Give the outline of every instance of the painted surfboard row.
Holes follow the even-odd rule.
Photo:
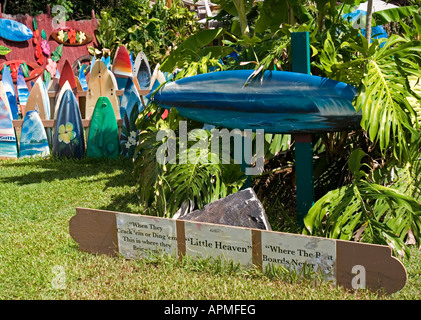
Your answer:
[[[133,157],[136,142],[137,132],[135,121],[138,115],[143,109],[142,99],[139,95],[139,85],[134,76],[120,71],[118,60],[115,60],[115,69],[119,75],[125,76],[124,91],[121,100],[116,93],[118,87],[114,73],[108,68],[104,61],[97,61],[93,64],[88,82],[79,73],[79,77],[75,76],[69,62],[65,62],[60,77],[56,83],[59,92],[52,107],[48,95],[48,90],[40,77],[28,92],[25,103],[25,109],[22,108],[23,122],[18,145],[12,120],[17,120],[12,111],[8,97],[14,93],[13,86],[6,82],[7,77],[3,77],[1,89],[0,144],[0,158],[10,158],[40,156],[47,156],[51,154],[57,156],[80,158],[85,156],[92,157],[116,157],[120,154]],[[148,89],[151,82],[150,68],[146,57],[143,53],[138,55],[137,70],[145,70],[142,76],[142,89]],[[84,82],[87,89],[86,102],[86,109],[80,110],[77,94]],[[55,120],[55,128],[44,128],[42,120]],[[120,50],[120,54],[115,56],[121,59],[131,59],[125,48]],[[91,119],[89,128],[85,131],[82,124],[82,119]],[[117,123],[117,119],[123,119],[123,125],[121,131],[121,140]]]

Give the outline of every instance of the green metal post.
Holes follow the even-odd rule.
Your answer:
[[[245,173],[246,173],[246,169],[250,166],[246,163],[251,161],[249,160],[251,159],[246,159],[246,139],[247,139],[244,135],[241,140],[242,142],[242,155],[241,170]],[[251,176],[249,175],[248,174],[246,180],[244,183],[241,188],[241,190],[243,190],[251,187]]]
[[[312,134],[295,134],[295,156],[296,178],[296,190],[297,212],[297,218],[298,222],[302,227],[304,218],[314,202],[314,188],[313,165],[313,155]],[[292,67],[292,71],[301,73],[310,74],[310,57],[309,32],[297,32],[291,34],[291,45]]]

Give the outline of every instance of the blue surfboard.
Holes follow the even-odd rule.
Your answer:
[[[137,56],[134,64],[133,71],[134,76],[137,78],[139,85],[140,89],[149,89],[152,75],[151,72],[150,66],[147,58],[144,52],[140,52]]]
[[[110,56],[106,57],[108,58],[102,57],[101,56],[101,61],[104,62],[108,69],[111,69],[111,63]]]
[[[1,37],[8,40],[20,42],[30,40],[33,36],[33,32],[25,25],[19,22],[13,20],[5,19],[0,19],[0,37]]]
[[[15,120],[19,119],[19,112],[17,104],[17,99],[14,85],[12,77],[10,71],[8,67],[4,66],[2,73],[2,81],[4,89],[5,92],[9,103],[10,111],[12,115],[12,119]]]
[[[20,158],[27,157],[36,157],[34,156],[46,157],[50,155],[50,150],[47,135],[41,119],[37,111],[29,110],[31,111],[27,111],[22,124],[20,140],[19,156]]]
[[[86,78],[85,73],[86,65],[82,63],[79,74],[79,79],[83,90],[86,91],[88,87]]]
[[[4,101],[0,97],[0,158],[12,159],[16,159],[18,155],[17,142],[12,120],[10,112]]]
[[[92,70],[93,65],[95,64],[96,60],[95,56],[93,56],[93,57],[90,64],[90,68],[89,72],[93,71]]]
[[[124,116],[128,107],[131,108],[133,104],[137,101],[140,103],[140,97],[132,79],[133,78],[127,78],[126,86],[125,86],[123,94],[121,97],[120,104],[120,113],[121,119],[124,119]],[[130,101],[130,99],[134,100],[135,101]],[[130,102],[131,106],[128,106]],[[133,93],[133,97],[131,97],[132,95]]]
[[[64,93],[58,110],[53,138],[53,147],[52,151],[53,155],[60,157],[76,158],[80,159],[84,157],[85,149],[85,142],[82,121],[77,99],[71,89],[67,89]]]
[[[29,94],[29,90],[23,75],[21,67],[20,66],[18,71],[17,78],[17,88],[19,103],[24,106],[26,105]]]
[[[157,104],[168,109],[175,107],[181,115],[197,121],[227,128],[248,129],[263,129],[268,133],[310,133],[340,131],[359,127],[361,115],[355,111],[352,102],[357,92],[356,88],[348,84],[321,77],[298,73],[279,71],[267,71],[263,74],[263,78],[257,77],[246,86],[244,85],[255,70],[237,70],[216,72],[198,75],[167,83],[156,92],[152,92],[149,96]]]

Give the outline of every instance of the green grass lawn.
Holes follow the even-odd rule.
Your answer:
[[[419,249],[413,248],[411,261],[404,261],[408,272],[408,280],[404,289],[390,296],[365,291],[349,292],[324,282],[308,279],[297,282],[293,276],[283,274],[278,277],[270,277],[255,270],[240,270],[215,265],[206,260],[193,262],[188,259],[181,261],[168,257],[149,260],[129,260],[81,252],[69,233],[69,219],[75,215],[75,207],[84,207],[134,213],[141,212],[137,203],[135,180],[131,173],[132,163],[124,158],[113,161],[79,160],[31,159],[33,160],[0,161],[0,299],[143,299],[222,299],[226,300],[239,299],[379,299],[421,299],[421,255]]]

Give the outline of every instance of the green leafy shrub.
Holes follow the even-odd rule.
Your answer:
[[[195,13],[191,12],[186,8],[181,6],[180,2],[174,1],[170,8],[166,7],[164,0],[157,0],[152,6],[148,0],[122,0],[119,6],[109,9],[102,10],[100,16],[97,38],[99,45],[103,48],[111,49],[112,58],[117,47],[124,44],[129,51],[133,51],[136,54],[141,51],[145,53],[151,65],[155,65],[162,62],[167,55],[190,35],[194,33],[199,29],[199,25],[195,17]]]
[[[398,255],[409,255],[409,250],[405,244],[409,237],[413,237],[419,242],[421,238],[421,193],[420,182],[409,179],[414,174],[418,177],[421,173],[420,161],[416,161],[414,171],[410,172],[407,166],[406,171],[406,180],[403,174],[388,186],[375,183],[366,171],[371,172],[371,167],[361,160],[367,155],[360,149],[355,149],[348,160],[348,166],[354,177],[353,183],[331,191],[318,200],[309,211],[304,220],[305,228],[303,233],[312,235],[347,240],[352,240],[390,245]]]

